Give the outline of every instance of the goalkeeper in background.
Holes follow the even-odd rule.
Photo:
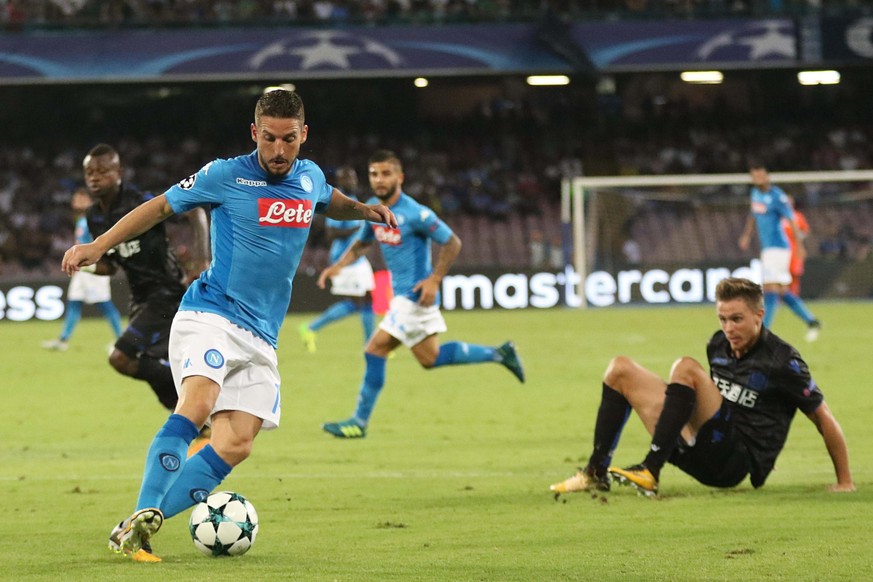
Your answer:
[[[805,258],[806,254],[801,233],[788,197],[782,189],[771,184],[767,168],[759,164],[752,164],[749,169],[753,185],[751,192],[751,212],[739,241],[739,245],[742,250],[749,250],[753,231],[757,228],[761,249],[761,261],[763,269],[764,316],[763,325],[770,329],[780,300],[807,324],[806,340],[811,342],[817,339],[821,325],[805,304],[790,288],[793,279],[790,268],[792,253],[789,241],[782,227],[782,218],[790,222],[797,243],[796,256],[802,262]]]
[[[801,279],[804,273],[805,267],[805,253],[801,255],[797,253],[798,246],[804,244],[795,239],[795,233],[790,221],[783,219],[782,224],[783,229],[789,240],[791,250],[790,271],[792,278],[790,289],[793,294],[800,297]],[[789,201],[794,211],[796,224],[803,239],[806,239],[810,233],[810,228],[807,220],[805,216],[798,206],[797,202],[793,197],[789,195]]]

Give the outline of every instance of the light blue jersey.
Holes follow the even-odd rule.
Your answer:
[[[757,230],[762,248],[790,248],[788,239],[780,224],[783,217],[794,221],[794,213],[787,196],[780,188],[771,185],[769,191],[763,192],[754,186],[751,191],[751,210],[756,222]]]
[[[431,240],[442,245],[449,241],[453,232],[433,211],[417,202],[402,192],[397,202],[390,208],[397,218],[398,228],[392,229],[382,224],[365,223],[357,233],[360,240],[367,243],[377,240],[380,244],[382,253],[392,277],[394,296],[405,296],[414,301],[418,301],[419,293],[413,291],[413,287],[432,273]],[[379,203],[378,199],[374,197],[368,203]],[[439,293],[434,304],[439,305]]]
[[[329,251],[329,261],[331,264],[337,262],[338,260],[353,243],[357,237],[357,232],[353,232],[351,235],[344,237],[339,237],[332,240]],[[361,222],[357,220],[340,220],[325,218],[325,228],[342,230],[357,229],[361,226]],[[359,263],[367,259],[362,256],[357,259],[353,264]],[[358,199],[352,195],[346,194],[353,199]]]
[[[93,238],[88,227],[87,216],[83,215],[75,221],[75,236],[76,244],[86,244],[92,242]]]
[[[215,313],[250,331],[276,347],[279,330],[289,307],[293,281],[310,229],[314,212],[325,213],[333,189],[325,180],[322,170],[312,161],[297,159],[284,179],[271,178],[259,165],[256,151],[248,155],[212,161],[196,173],[167,190],[166,197],[174,212],[181,213],[202,205],[210,211],[212,264],[186,291],[179,310]]]

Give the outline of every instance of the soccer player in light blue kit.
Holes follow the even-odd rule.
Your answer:
[[[42,347],[49,350],[64,351],[68,349],[68,342],[81,318],[82,307],[83,303],[94,304],[99,308],[109,323],[116,339],[122,334],[120,313],[111,300],[110,277],[87,272],[79,272],[72,277],[68,287],[65,319],[59,338],[42,342]],[[85,213],[94,201],[86,189],[80,188],[73,193],[71,205],[76,216],[75,229],[75,239],[77,244],[91,242],[92,238],[89,230]]]
[[[790,243],[782,227],[782,218],[790,222],[797,242],[797,251],[801,258],[805,255],[802,233],[798,227],[790,201],[784,191],[771,183],[767,169],[763,165],[751,164],[750,171],[753,187],[751,191],[751,211],[738,244],[743,251],[750,247],[752,232],[757,227],[761,248],[762,277],[765,313],[763,323],[764,327],[770,328],[780,299],[807,324],[808,330],[806,336],[807,341],[816,341],[821,324],[808,309],[803,301],[789,289],[793,278],[790,271],[791,253]]]
[[[312,322],[301,324],[299,328],[300,337],[307,351],[313,354],[316,350],[316,332],[328,325],[356,313],[360,315],[365,341],[369,340],[375,326],[375,319],[372,300],[372,291],[375,285],[372,267],[366,257],[362,256],[331,279],[330,293],[343,299],[331,305]],[[330,263],[336,262],[355,239],[359,226],[359,221],[340,221],[327,218],[325,224],[327,235],[331,242],[329,254]],[[337,185],[342,192],[350,197],[354,197],[358,188],[357,174],[352,167],[344,166],[336,169],[335,176]]]
[[[166,520],[205,498],[249,454],[258,431],[278,427],[281,412],[280,381],[275,353],[278,334],[290,301],[293,278],[308,237],[313,213],[322,212],[335,219],[366,219],[394,228],[398,225],[390,210],[380,205],[368,206],[350,199],[326,183],[322,170],[313,162],[296,158],[307,136],[302,99],[293,91],[275,90],[263,94],[256,105],[250,137],[258,144],[254,153],[234,158],[216,160],[163,193],[134,209],[92,243],[71,248],[64,256],[62,267],[69,274],[98,260],[106,251],[171,216],[198,206],[208,206],[211,216],[212,265],[188,289],[172,325],[170,340],[171,369],[180,395],[176,409],[157,433],[147,454],[142,484],[134,513],[115,527],[110,535],[110,547],[138,561],[161,561],[151,552],[150,539]],[[210,418],[212,429],[211,443],[186,461],[187,447]]]
[[[400,159],[392,151],[380,150],[371,155],[368,166],[369,181],[377,201],[394,212],[398,225],[395,229],[381,225],[362,225],[357,239],[339,260],[319,274],[318,285],[323,288],[327,280],[364,253],[374,241],[378,241],[392,278],[394,294],[389,310],[365,349],[366,368],[354,416],[346,420],[323,424],[323,430],[339,438],[362,438],[366,436],[369,419],[378,396],[385,382],[386,358],[401,344],[407,345],[424,369],[453,365],[489,362],[501,363],[524,383],[524,372],[513,343],[507,342],[497,348],[454,341],[440,345],[436,334],[446,331],[447,327],[439,309],[439,290],[441,282],[460,251],[462,243],[447,225],[429,209],[402,192],[403,174]],[[431,241],[441,246],[435,265],[431,266]]]

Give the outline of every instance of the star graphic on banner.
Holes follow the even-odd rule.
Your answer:
[[[781,21],[769,21],[764,24],[765,31],[762,35],[740,39],[737,43],[749,46],[750,48],[749,59],[756,60],[772,55],[793,58],[796,56],[795,40],[793,36],[780,31]]]
[[[351,57],[358,55],[369,55],[383,61],[391,68],[404,65],[402,56],[384,44],[362,35],[353,35],[337,31],[311,31],[294,37],[273,42],[256,51],[249,59],[249,66],[256,70],[285,57],[292,57],[299,60],[299,69],[306,70],[321,66],[347,70],[352,68]]]
[[[321,65],[329,65],[344,69],[350,68],[349,57],[360,52],[360,48],[344,47],[333,43],[334,33],[327,31],[312,32],[309,36],[314,37],[316,42],[312,45],[289,50],[288,54],[299,55],[302,59],[300,67],[305,70]]]

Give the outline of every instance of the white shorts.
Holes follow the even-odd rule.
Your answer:
[[[446,331],[447,327],[438,306],[423,307],[404,296],[395,296],[390,303],[389,310],[378,327],[400,341],[406,346],[411,348],[432,335]]]
[[[76,271],[72,276],[69,283],[67,294],[67,300],[82,301],[88,304],[93,304],[111,301],[110,277],[82,271]]]
[[[792,281],[792,276],[790,272],[790,267],[791,251],[787,248],[764,248],[761,253],[762,272],[762,284],[772,284],[789,285]]]
[[[281,411],[280,381],[275,350],[269,343],[218,315],[210,313],[187,311],[179,311],[173,319],[169,341],[169,357],[174,380],[178,392],[184,378],[197,375],[206,377],[219,384],[220,392],[211,414],[229,409],[243,411],[262,419],[265,431],[279,426]]]
[[[367,292],[374,290],[374,276],[372,268],[369,262],[365,258],[359,262],[345,267],[335,276],[331,278],[331,283],[330,292],[335,295],[342,296],[364,297]]]

